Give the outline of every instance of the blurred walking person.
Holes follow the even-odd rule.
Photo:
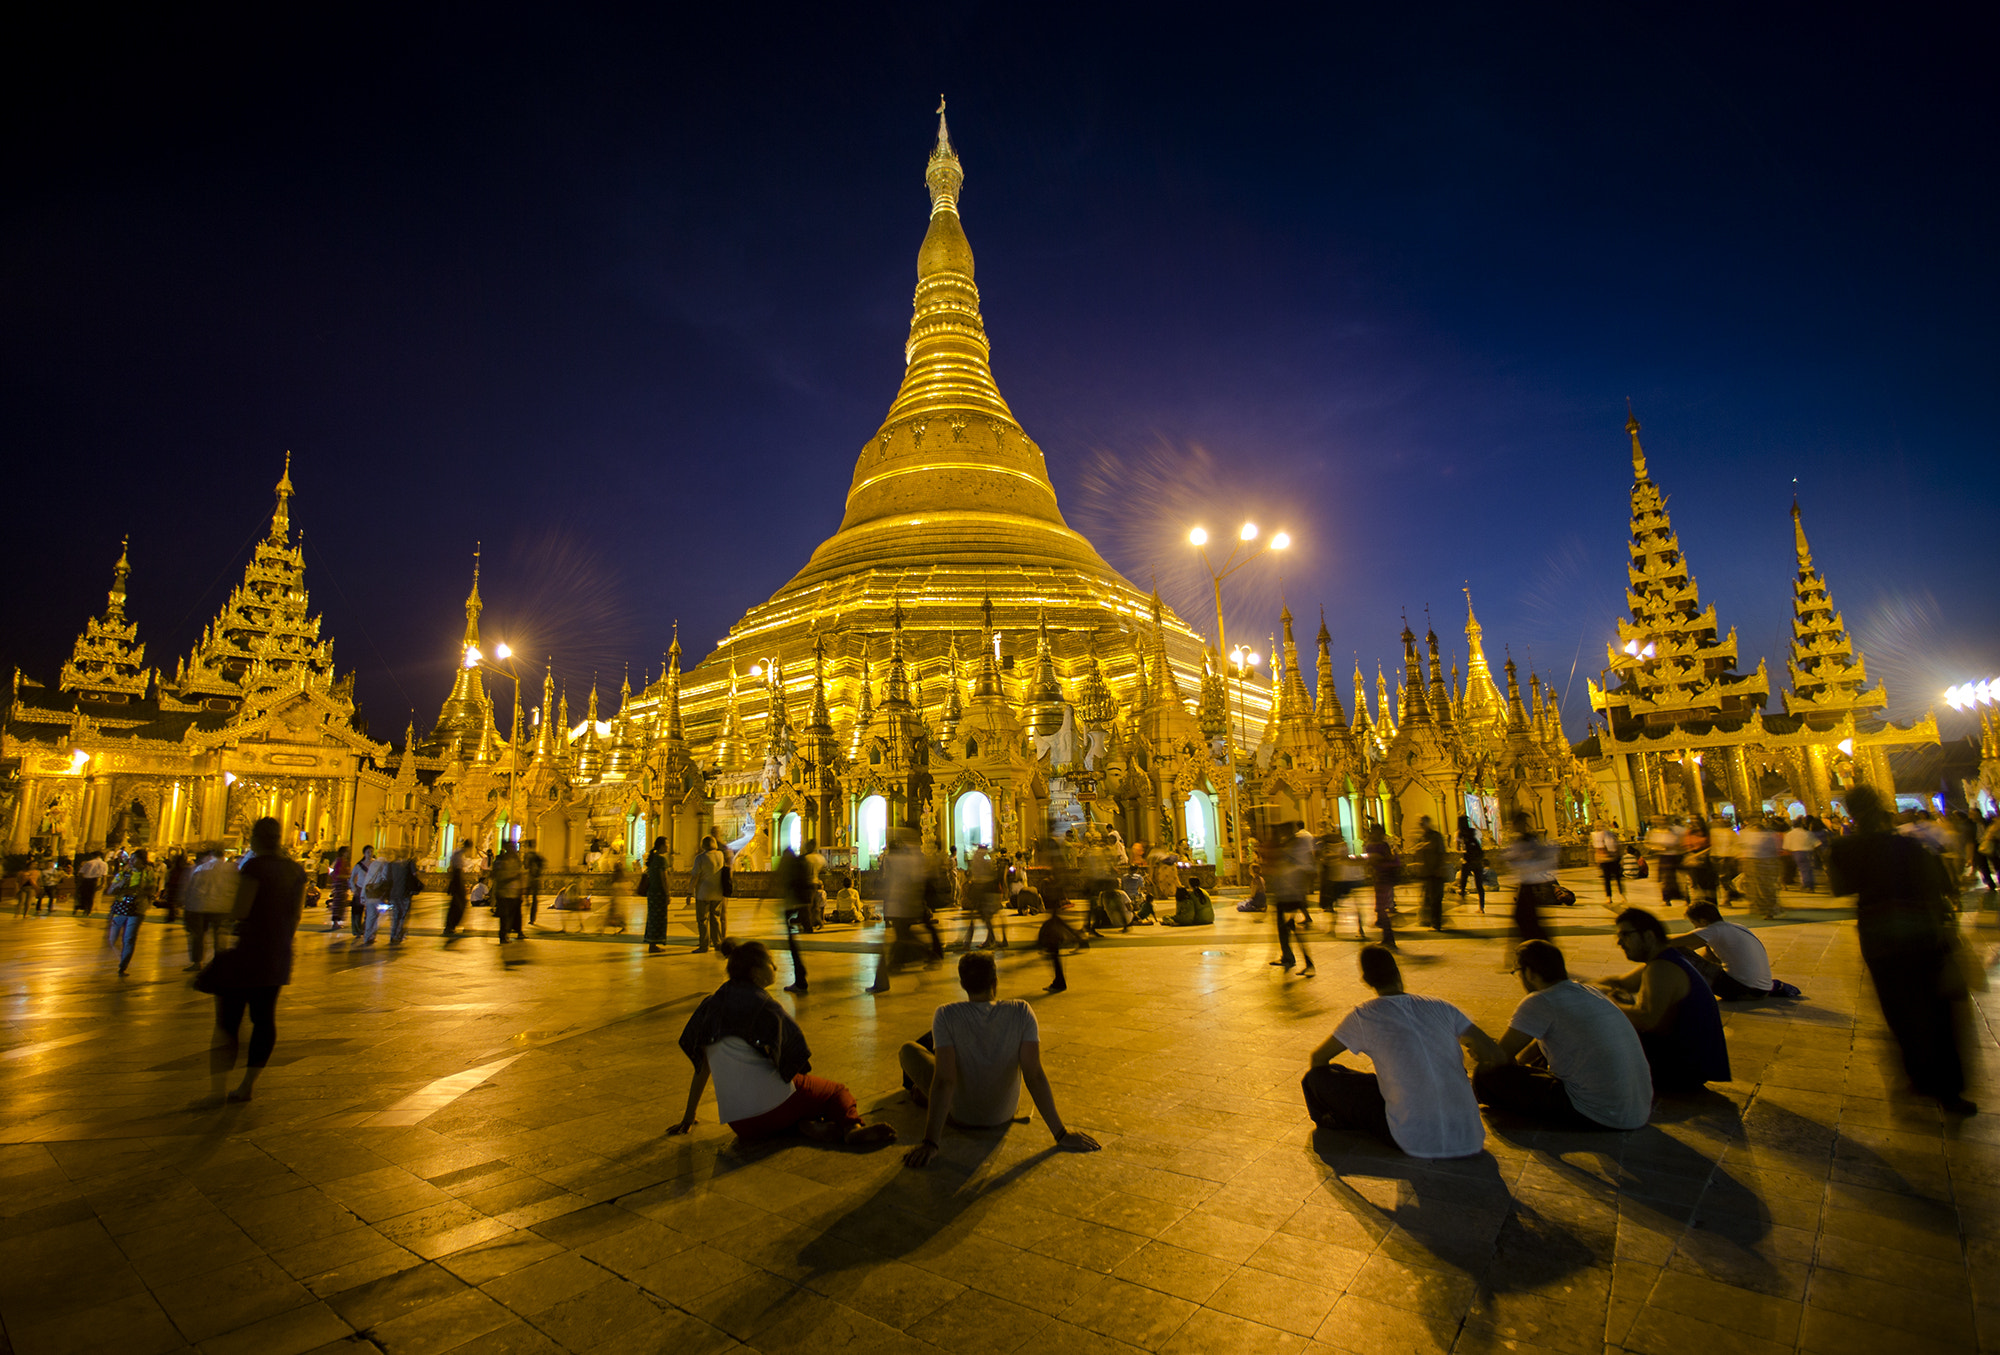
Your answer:
[[[703,836],[700,853],[695,858],[692,871],[698,942],[695,953],[703,953],[720,944],[726,932],[726,898],[723,886],[727,860],[718,848],[714,835]]]
[[[1760,917],[1776,918],[1784,911],[1778,895],[1783,862],[1781,840],[1764,815],[1751,815],[1737,834],[1739,866],[1748,898],[1747,908]]]
[[[227,858],[219,842],[203,844],[196,864],[190,875],[183,908],[190,963],[184,968],[195,972],[203,966],[205,953],[211,956],[223,950],[223,937],[237,907],[241,880],[236,863]]]
[[[1592,859],[1601,877],[1606,896],[1606,904],[1612,902],[1614,888],[1620,901],[1626,898],[1622,876],[1623,846],[1614,826],[1600,821],[1591,834]]]
[[[1506,848],[1507,860],[1516,880],[1513,922],[1517,942],[1548,940],[1549,936],[1541,920],[1541,909],[1554,904],[1554,890],[1560,858],[1559,848],[1536,835],[1526,814],[1518,812],[1511,819],[1517,836]],[[1517,953],[1509,953],[1508,972],[1513,972],[1517,966]]]
[[[1365,854],[1373,882],[1376,922],[1382,934],[1381,945],[1394,951],[1393,915],[1395,904],[1395,889],[1402,870],[1401,860],[1388,840],[1383,825],[1371,824]]]
[[[1422,890],[1423,913],[1426,925],[1433,931],[1442,931],[1444,927],[1444,894],[1447,871],[1447,849],[1445,839],[1428,816],[1421,816],[1418,824],[1417,870]]]
[[[108,874],[109,868],[102,852],[90,852],[79,861],[75,870],[75,889],[73,897],[73,914],[88,917],[92,915],[95,899]]]
[[[498,941],[504,944],[512,933],[515,940],[525,940],[522,913],[522,897],[525,887],[525,872],[517,846],[510,841],[505,843],[491,870],[490,881],[498,924]]]
[[[126,976],[135,950],[139,927],[145,912],[157,898],[159,887],[159,873],[150,865],[146,851],[142,848],[133,851],[111,880],[110,893],[112,901],[105,943],[119,954],[118,975]]]
[[[350,859],[350,849],[343,845],[337,853],[328,873],[328,932],[338,930],[348,910],[354,869]],[[364,847],[364,860],[373,848]]]
[[[1265,861],[1266,878],[1269,882],[1273,901],[1280,955],[1272,964],[1288,971],[1294,967],[1293,943],[1296,938],[1299,959],[1303,961],[1299,976],[1312,977],[1315,973],[1314,960],[1296,918],[1305,915],[1308,893],[1316,873],[1312,838],[1299,822],[1280,825]]]
[[[814,888],[810,872],[802,856],[788,844],[782,849],[774,869],[793,972],[793,982],[783,990],[799,996],[808,992],[808,978],[797,937],[800,932],[809,930]]]
[[[277,1032],[275,1016],[279,990],[291,980],[293,944],[307,882],[302,868],[281,851],[279,821],[266,817],[254,822],[250,834],[252,854],[237,867],[241,879],[255,886],[235,931],[235,945],[215,958],[196,982],[200,989],[214,994],[216,1017],[210,1055],[212,1094],[208,1105],[222,1104],[225,1083],[238,1058],[241,1021],[247,1010],[252,1026],[243,1079],[226,1097],[229,1102],[247,1102],[275,1047]]]
[[[1966,987],[1958,964],[1957,888],[1947,869],[1916,837],[1898,834],[1881,795],[1871,787],[1856,786],[1844,798],[1856,831],[1830,844],[1830,883],[1835,897],[1856,896],[1860,948],[1888,1026],[1900,1048],[1904,1068],[1915,1093],[1935,1099],[1948,1114],[1972,1115],[1977,1107],[1967,1099],[1963,1052],[1968,1014]]]
[[[469,903],[469,886],[467,877],[465,848],[459,847],[454,849],[449,859],[447,882],[448,903],[444,929],[446,939],[454,938],[464,923]]]
[[[1460,815],[1458,821],[1457,846],[1461,856],[1461,863],[1457,876],[1457,890],[1461,904],[1465,900],[1468,877],[1476,884],[1479,914],[1484,914],[1486,899],[1485,866],[1485,848],[1478,831],[1467,815]]]
[[[892,831],[890,846],[881,859],[886,932],[878,949],[878,963],[874,981],[866,991],[877,994],[889,992],[889,976],[901,968],[909,949],[915,946],[914,927],[923,915],[927,868],[922,853],[918,850],[916,830],[902,825]]]
[[[357,941],[366,933],[368,918],[375,904],[387,895],[380,892],[371,895],[369,891],[376,881],[377,873],[382,862],[376,855],[373,845],[365,845],[362,850],[361,856],[349,872],[348,891],[350,898],[347,921],[350,937]],[[339,931],[342,919],[336,914],[330,921],[329,931]]]

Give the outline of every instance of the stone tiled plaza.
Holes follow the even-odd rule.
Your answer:
[[[439,900],[426,897],[407,945],[360,947],[307,928],[279,1014],[280,1045],[251,1105],[188,1110],[205,1089],[209,1001],[188,989],[179,929],[147,924],[130,977],[118,980],[98,922],[6,916],[0,1312],[14,1353],[596,1351],[1303,1352],[1907,1352],[2000,1349],[2000,1115],[1953,1121],[1900,1095],[1847,910],[1791,894],[1785,919],[1757,924],[1778,973],[1806,990],[1804,1002],[1730,1007],[1726,1020],[1736,1080],[1701,1098],[1662,1099],[1648,1128],[1626,1134],[1559,1134],[1491,1120],[1483,1156],[1423,1165],[1348,1134],[1315,1134],[1297,1092],[1307,1053],[1363,992],[1348,939],[1312,933],[1320,974],[1308,981],[1275,970],[1268,922],[1226,910],[1215,928],[1114,937],[1069,961],[1069,992],[1045,997],[1046,964],[1017,950],[1002,962],[1002,993],[1034,1000],[1062,1114],[1105,1146],[1097,1155],[1056,1154],[1039,1122],[996,1135],[953,1134],[929,1170],[905,1170],[899,1149],[855,1152],[794,1142],[746,1150],[705,1111],[692,1137],[669,1139],[689,1078],[674,1038],[720,967],[688,952],[692,923],[677,903],[672,954],[647,958],[635,935],[438,938]],[[815,1065],[914,1141],[923,1122],[901,1088],[895,1050],[957,993],[949,968],[903,973],[889,997],[864,996],[872,934],[835,930],[812,938],[810,996],[787,999],[815,1047]],[[1496,911],[1457,914],[1453,935],[1403,934],[1410,989],[1450,998],[1497,1035],[1517,999]],[[1552,919],[1578,976],[1623,970],[1604,911],[1580,878],[1581,905]],[[2000,1063],[1982,994],[1974,1099]],[[770,905],[736,901],[733,932],[776,937]]]

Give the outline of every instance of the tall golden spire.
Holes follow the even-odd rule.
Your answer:
[[[272,521],[269,538],[274,544],[289,544],[289,500],[295,490],[289,477],[290,453],[288,449],[285,454],[284,469],[280,480],[275,487],[277,502]]]
[[[930,221],[919,255],[904,379],[883,423],[857,460],[840,535],[822,547],[822,554],[847,535],[870,524],[890,530],[919,513],[932,520],[956,514],[995,516],[1067,532],[1040,450],[1027,438],[998,388],[989,366],[990,349],[980,310],[973,255],[958,212],[964,175],[940,107],[938,138],[924,173],[931,201]],[[1095,556],[1079,537],[1060,554]]]
[[[483,608],[479,587],[481,545],[476,542],[473,560],[474,568],[472,583],[465,605],[466,623],[463,642],[465,651],[476,649],[479,644],[478,620]]]
[[[1647,476],[1647,467],[1639,436],[1641,426],[1628,402],[1628,420],[1625,427],[1631,439],[1632,447],[1632,458],[1635,480],[1645,480]]]
[[[678,624],[676,619],[674,626],[664,674],[667,689],[666,700],[666,737],[671,743],[678,744],[685,740],[681,706],[681,649],[678,638]]]
[[[1812,569],[1811,553],[1803,527],[1800,507],[1795,496],[1791,510],[1795,537],[1795,555],[1799,571],[1803,573]]]

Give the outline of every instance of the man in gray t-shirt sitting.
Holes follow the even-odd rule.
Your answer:
[[[965,1128],[1004,1127],[1013,1121],[1024,1082],[1060,1149],[1077,1152],[1096,1151],[1100,1145],[1088,1135],[1065,1129],[1041,1061],[1038,1024],[1032,1007],[1019,1000],[996,1001],[997,969],[991,954],[970,951],[960,959],[957,973],[969,1000],[937,1007],[930,1036],[935,1051],[918,1042],[905,1043],[899,1054],[903,1070],[918,1105],[928,1104],[929,1114],[923,1141],[905,1155],[906,1166],[923,1167],[935,1156],[946,1122]]]
[[[1650,1067],[1637,1032],[1623,1011],[1602,994],[1570,979],[1561,950],[1551,942],[1537,939],[1523,942],[1517,950],[1520,977],[1527,994],[1516,1008],[1497,1050],[1503,1057],[1477,1069],[1472,1082],[1477,1099],[1487,1107],[1568,1128],[1630,1130],[1646,1124],[1654,1097]]]

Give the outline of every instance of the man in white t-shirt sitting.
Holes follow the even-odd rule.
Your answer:
[[[1032,1007],[1019,1000],[996,1000],[997,968],[990,953],[970,951],[958,961],[959,980],[969,1000],[942,1005],[935,1010],[931,1035],[934,1051],[917,1042],[905,1043],[900,1053],[903,1070],[919,1105],[928,1102],[929,1115],[923,1141],[905,1155],[906,1166],[923,1167],[936,1155],[946,1123],[969,1129],[1002,1128],[1013,1122],[1024,1082],[1059,1148],[1074,1152],[1093,1152],[1101,1146],[1087,1134],[1067,1130],[1058,1112],[1041,1059],[1038,1023]]]
[[[1642,1127],[1649,1118],[1653,1097],[1650,1067],[1636,1030],[1624,1012],[1600,992],[1570,980],[1561,950],[1547,940],[1529,940],[1518,947],[1519,974],[1527,994],[1518,1005],[1498,1046],[1504,1062],[1476,1070],[1472,1081],[1477,1100],[1491,1108],[1569,1128],[1627,1130]]]
[[[1705,961],[1704,975],[1720,1001],[1744,1001],[1776,996],[1796,998],[1804,996],[1797,987],[1773,978],[1766,948],[1753,931],[1723,918],[1713,903],[1693,903],[1684,912],[1696,930],[1670,938],[1668,944],[1693,953],[1699,961]]]
[[[1379,995],[1351,1010],[1313,1053],[1302,1087],[1309,1115],[1320,1128],[1370,1131],[1415,1158],[1440,1159],[1473,1156],[1483,1149],[1484,1126],[1460,1050],[1470,1051],[1481,1066],[1505,1061],[1494,1041],[1450,1002],[1406,993],[1394,952],[1374,943],[1360,950],[1361,979]],[[1332,1061],[1349,1050],[1374,1060],[1375,1073],[1363,1073]]]

